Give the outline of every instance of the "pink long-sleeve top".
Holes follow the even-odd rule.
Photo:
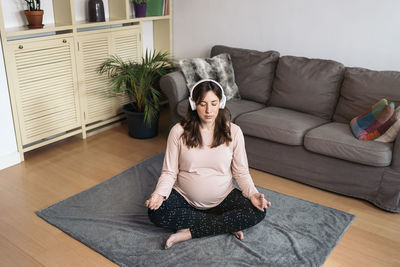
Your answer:
[[[258,192],[255,187],[249,172],[243,134],[239,126],[230,123],[232,141],[229,145],[223,144],[215,148],[211,148],[213,137],[213,131],[205,129],[200,130],[202,135],[203,147],[189,148],[184,144],[181,136],[184,130],[182,126],[178,123],[170,131],[161,175],[156,186],[155,193],[168,198],[173,188],[183,196],[189,204],[198,209],[208,209],[216,206],[221,203],[234,188],[232,177],[235,178],[244,196],[248,198],[253,194]]]

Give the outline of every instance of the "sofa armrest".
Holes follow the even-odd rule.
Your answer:
[[[177,104],[184,99],[189,97],[189,93],[187,88],[185,79],[181,71],[176,71],[166,75],[162,77],[160,81],[160,85],[161,91],[165,94],[168,99],[169,104],[170,108],[170,128],[175,124],[181,119],[177,112]]]
[[[391,165],[392,169],[400,170],[400,133],[399,133],[396,138],[395,142],[394,143],[392,154],[392,161]]]

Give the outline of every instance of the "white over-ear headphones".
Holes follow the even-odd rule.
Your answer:
[[[214,80],[210,79],[203,79],[194,84],[190,91],[190,93],[189,102],[192,110],[196,110],[196,104],[192,97],[193,92],[196,87],[200,84],[207,81],[215,83],[221,90],[222,94],[222,97],[220,101],[220,107],[218,108],[222,109],[225,107],[226,101],[226,97],[224,93],[224,91],[221,85],[221,84]]]

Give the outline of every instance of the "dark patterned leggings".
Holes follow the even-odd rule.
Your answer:
[[[199,210],[191,206],[177,191],[173,189],[168,199],[164,201],[162,205],[156,210],[148,210],[148,214],[151,221],[157,226],[174,230],[186,229],[189,228],[193,239],[196,238],[213,235],[236,232],[253,226],[262,221],[265,217],[265,209],[263,212],[254,207],[250,201],[242,195],[241,191],[235,188],[218,206],[205,210]]]

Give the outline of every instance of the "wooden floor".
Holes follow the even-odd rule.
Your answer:
[[[102,256],[36,216],[34,212],[91,187],[130,167],[148,157],[165,150],[168,125],[168,110],[164,110],[161,119],[159,137],[147,140],[138,140],[128,137],[126,125],[122,125],[90,137],[85,140],[74,137],[28,153],[24,162],[15,166],[0,171],[0,266],[116,266]],[[334,194],[255,170],[250,170],[256,184],[282,193],[308,200],[348,212],[356,215],[356,219],[326,261],[324,266],[400,266],[400,214],[393,214],[378,209],[367,202]]]

